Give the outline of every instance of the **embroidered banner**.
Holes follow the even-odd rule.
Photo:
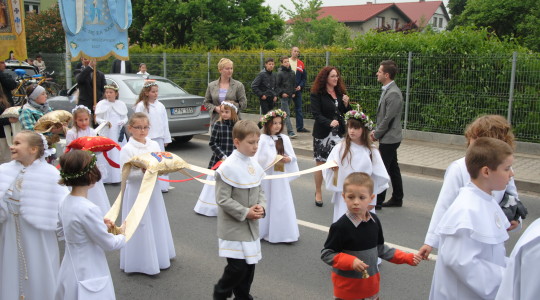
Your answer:
[[[23,0],[0,0],[0,60],[16,59],[17,60],[22,61],[27,58],[26,40],[24,20],[23,17]]]
[[[60,13],[68,44],[72,57],[72,61],[78,61],[82,56],[99,60],[105,60],[110,56],[114,56],[119,59],[128,60],[128,29],[132,21],[132,8],[130,0],[59,0]]]

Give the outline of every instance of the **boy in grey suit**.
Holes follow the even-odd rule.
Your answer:
[[[385,203],[386,190],[378,195],[376,209],[381,209],[381,207],[401,207],[403,200],[403,188],[401,175],[397,157],[397,150],[402,140],[402,134],[401,119],[403,103],[403,99],[401,91],[394,81],[395,76],[398,70],[396,63],[391,60],[386,60],[381,62],[377,74],[377,80],[383,85],[380,99],[377,110],[377,127],[372,133],[372,140],[379,140],[379,149],[383,161],[391,180],[393,190],[391,198]]]
[[[217,170],[215,175],[216,187],[216,201],[218,205],[217,230],[219,241],[219,257],[227,257],[227,265],[221,278],[214,288],[213,299],[227,299],[233,292],[236,299],[254,299],[249,293],[254,276],[255,264],[262,258],[259,234],[259,219],[265,217],[265,198],[260,183],[265,174],[263,169],[253,157],[257,150],[260,131],[256,123],[246,120],[239,120],[233,128],[233,142],[236,148]]]

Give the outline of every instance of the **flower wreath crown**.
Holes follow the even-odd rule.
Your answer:
[[[350,119],[352,118],[357,120],[361,122],[367,129],[372,130],[373,130],[374,126],[373,122],[366,114],[359,110],[350,110],[345,114],[344,118],[346,122]]]
[[[104,89],[111,89],[115,91],[118,91],[119,90],[117,86],[113,85],[106,85],[105,84]]]
[[[88,151],[91,154],[92,158],[91,162],[82,170],[76,173],[70,174],[71,173],[66,173],[62,170],[60,170],[60,176],[65,180],[67,180],[77,178],[82,176],[88,173],[92,169],[93,169],[96,164],[97,160],[95,153]]]
[[[82,109],[86,110],[90,116],[91,114],[92,116],[92,113],[90,109],[84,105],[78,105],[74,107],[71,112],[72,112],[73,115],[77,110]]]
[[[286,112],[280,109],[276,109],[269,112],[263,116],[261,117],[260,121],[262,125],[266,124],[269,120],[275,117],[282,117],[283,119],[287,118],[287,116]]]
[[[143,84],[143,88],[147,88],[152,86],[156,86],[158,85],[155,80],[146,80],[144,86]]]

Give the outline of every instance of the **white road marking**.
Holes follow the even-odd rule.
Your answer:
[[[297,221],[299,225],[300,225],[313,229],[321,231],[328,233],[329,229],[329,227],[309,222],[301,220],[298,219]],[[413,249],[406,247],[387,242],[384,244],[386,244],[390,247],[398,249],[405,252],[413,253],[417,253],[418,251],[417,249]],[[437,255],[433,254],[430,254],[429,258],[432,262],[433,261],[437,260]]]

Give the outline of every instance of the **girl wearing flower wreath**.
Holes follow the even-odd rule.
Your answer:
[[[90,109],[83,105],[78,105],[72,110],[73,120],[73,127],[67,131],[66,138],[66,145],[69,146],[72,141],[81,137],[92,136],[96,136],[95,130],[90,126],[91,114]],[[91,202],[98,206],[102,212],[102,217],[110,210],[110,203],[102,180],[100,178],[89,191],[88,198]],[[106,167],[108,164],[102,154],[98,154],[98,167],[102,175],[106,177],[107,171]]]
[[[55,299],[88,299],[88,295],[94,298],[115,300],[114,289],[106,257],[104,251],[118,250],[125,245],[125,223],[118,229],[110,219],[103,219],[101,209],[87,199],[88,192],[95,183],[100,180],[101,174],[96,164],[97,160],[96,156],[93,152],[78,150],[73,150],[60,156],[61,178],[60,184],[71,187],[71,192],[59,206],[59,227],[58,231],[60,238],[65,240],[65,252],[59,272]],[[110,232],[119,233],[116,236]],[[93,289],[87,289],[90,285]],[[95,289],[96,285],[101,288]]]
[[[149,129],[148,136],[151,139],[155,141],[159,144],[161,151],[165,151],[165,147],[172,141],[169,129],[168,118],[165,107],[158,99],[158,85],[155,80],[147,80],[143,86],[134,107],[134,112],[142,112],[147,114],[152,125]],[[162,192],[166,193],[169,189],[169,183],[165,181],[158,181]],[[168,179],[168,176],[159,176],[163,179]]]
[[[106,85],[104,88],[104,93],[105,99],[99,101],[95,108],[96,120],[97,124],[107,123],[100,133],[101,136],[105,136],[116,142],[122,147],[127,141],[125,134],[124,126],[128,120],[128,112],[126,104],[122,101],[118,100],[119,96],[118,89],[115,85]],[[121,170],[118,168],[114,168],[108,164],[105,166],[107,171],[106,174],[102,174],[102,179],[103,183],[117,183],[121,182]],[[108,153],[109,157],[115,162],[119,162],[119,150],[115,149],[111,149]]]
[[[47,163],[44,158],[52,154],[55,150],[50,148],[45,136],[25,129],[16,135],[10,148],[12,161],[0,166],[0,299],[54,299],[54,295],[59,267],[59,251],[56,233],[58,216],[58,207],[60,202],[69,192],[66,188],[58,184],[60,177],[59,171],[53,166]]]
[[[219,160],[224,161],[232,153],[235,148],[233,143],[232,132],[234,125],[239,119],[237,113],[238,109],[232,100],[224,100],[220,106],[220,118],[213,124],[210,138],[209,145],[213,152],[208,168],[212,169]],[[194,211],[205,216],[217,216],[218,210],[215,198],[215,186],[205,184],[196,204]],[[207,180],[213,181],[215,177],[208,175]]]
[[[132,237],[120,251],[120,269],[127,273],[137,272],[152,275],[159,274],[160,270],[169,268],[171,264],[170,260],[176,256],[174,244],[163,196],[157,183],[154,188],[146,210],[138,227]],[[157,142],[151,140],[148,136],[149,128],[153,125],[149,121],[147,113],[134,113],[129,120],[127,127],[131,137],[127,144],[121,149],[120,156],[121,168],[134,157],[150,152],[160,152],[160,148]],[[122,203],[122,217],[124,221],[133,206],[140,190],[144,174],[143,169],[132,168],[127,178],[124,197]]]
[[[335,146],[328,157],[328,161],[334,160],[339,166],[329,169],[323,170],[323,175],[327,189],[333,192],[332,202],[334,206],[333,222],[335,222],[347,212],[347,207],[342,195],[343,182],[348,175],[355,172],[364,172],[371,176],[374,183],[374,194],[377,194],[388,187],[389,177],[378,149],[372,143],[369,135],[373,127],[373,123],[368,116],[361,111],[357,110],[351,110],[346,113],[344,117],[347,125],[347,131],[344,140]],[[376,203],[375,197],[370,204],[369,208],[373,214],[373,209]]]
[[[285,178],[269,180],[263,180],[261,186],[265,194],[267,202],[266,211],[266,216],[259,221],[259,230],[260,238],[268,241],[272,243],[289,243],[296,242],[299,237],[299,230],[297,222],[294,204],[289,182],[298,177]],[[283,110],[279,109],[269,112],[261,118],[262,129],[263,133],[260,137],[258,148],[255,158],[268,175],[275,175],[294,172],[298,171],[297,159],[291,142],[287,134],[283,134],[285,120],[288,116]],[[284,157],[272,167],[272,165],[278,154]]]

